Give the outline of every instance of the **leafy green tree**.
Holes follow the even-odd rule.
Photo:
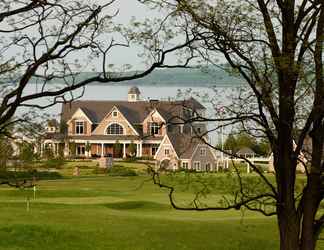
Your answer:
[[[123,145],[117,140],[113,146],[113,151],[114,157],[122,157],[123,147]]]
[[[13,148],[11,144],[8,140],[4,140],[4,139],[0,137],[0,169],[5,169],[7,166],[8,160],[12,157],[13,153]]]
[[[253,149],[257,155],[265,156],[269,156],[269,155],[271,152],[270,144],[269,143],[266,139],[263,139],[259,141]]]
[[[231,150],[234,154],[241,148],[246,147],[250,148],[258,155],[262,156],[266,156],[270,154],[271,153],[271,149],[269,144],[267,140],[263,139],[259,140],[256,139],[252,136],[246,133],[242,133],[235,136],[235,135],[231,133],[227,138],[224,144],[224,149],[227,150]],[[217,147],[220,148],[220,146]]]
[[[225,141],[224,145],[224,149],[227,150],[231,150],[232,153],[236,153],[236,151],[237,151],[239,147],[236,139],[234,135],[233,134],[229,134]],[[221,146],[218,147],[221,148]]]
[[[53,149],[47,144],[46,143],[43,151],[43,158],[47,160],[55,159],[54,158],[54,156]]]
[[[22,163],[24,166],[28,166],[32,164],[36,157],[36,156],[34,152],[34,145],[31,143],[26,142],[22,142],[19,146],[19,159]]]
[[[246,147],[253,149],[254,149],[257,144],[257,141],[252,136],[248,134],[243,132],[244,133],[241,133],[237,136],[236,141],[239,148]]]
[[[58,148],[58,154],[59,158],[64,159],[65,158],[64,151],[64,145],[62,144],[60,144]]]
[[[70,141],[69,144],[69,154],[71,158],[75,158],[76,156],[76,143],[74,141]]]
[[[133,141],[129,144],[128,149],[128,151],[130,155],[130,156],[134,157],[136,154],[137,149],[136,144],[135,145]]]
[[[88,141],[85,145],[85,150],[87,153],[87,157],[91,157],[91,145]]]
[[[68,127],[65,121],[61,121],[59,125],[59,132],[64,135],[68,135],[67,134]]]

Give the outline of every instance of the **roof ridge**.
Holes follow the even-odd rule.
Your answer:
[[[73,103],[78,102],[122,102],[131,103],[133,104],[137,102],[149,102],[147,101],[142,100],[134,102],[130,102],[126,100],[75,100],[77,101],[73,101]],[[63,103],[66,104],[70,104],[68,103]]]

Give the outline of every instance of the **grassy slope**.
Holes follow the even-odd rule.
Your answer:
[[[251,250],[256,249],[269,250],[278,248],[276,223],[274,218],[266,218],[254,213],[246,213],[242,221],[241,213],[236,211],[220,212],[182,212],[171,209],[165,192],[148,182],[142,182],[148,177],[131,177],[127,178],[111,177],[83,177],[52,181],[41,181],[37,193],[37,199],[31,203],[31,211],[27,212],[24,200],[27,194],[33,195],[31,191],[23,191],[0,187],[0,250],[29,249],[38,250],[49,249],[72,250],[95,249],[204,249],[230,250],[241,249]],[[183,197],[189,194],[183,193],[179,195]]]

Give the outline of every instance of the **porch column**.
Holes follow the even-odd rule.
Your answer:
[[[140,157],[140,152],[139,154],[140,148],[140,144],[138,143],[135,145],[137,146],[136,153],[136,157]]]
[[[101,143],[101,157],[104,157],[104,143]]]
[[[126,158],[126,143],[123,143],[123,158]]]
[[[40,153],[41,157],[43,157],[44,145],[43,141],[40,146]]]
[[[142,146],[142,142],[140,142],[139,147],[139,157],[142,157],[142,149],[143,151]]]
[[[69,154],[69,146],[67,142],[64,142],[64,155],[66,158]]]

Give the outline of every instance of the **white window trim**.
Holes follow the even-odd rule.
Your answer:
[[[164,151],[164,155],[166,156],[170,156],[170,149],[169,148],[165,148]],[[168,151],[168,154],[166,154],[166,151]]]
[[[184,166],[185,163],[187,165],[186,169],[189,169],[189,162],[187,161],[182,161],[182,168],[186,168]]]
[[[154,156],[155,156],[159,148],[159,146],[152,146],[151,149],[151,155]],[[156,148],[155,153],[154,155],[153,153],[153,148]]]
[[[200,150],[200,156],[206,156],[207,154],[207,149],[203,147],[201,147]]]
[[[76,135],[84,135],[85,133],[85,121],[83,120],[75,120],[75,131],[74,131]],[[77,123],[82,123],[83,125],[83,133],[77,133]]]
[[[116,110],[112,111],[112,117],[116,118],[117,116],[118,118],[118,112],[119,111]]]
[[[125,127],[121,124],[117,122],[110,122],[106,127],[104,131],[105,133],[105,135],[126,135],[126,131]],[[123,134],[109,134],[107,133],[108,127],[112,125],[112,124],[116,124],[120,125],[123,129]]]
[[[77,145],[76,148],[77,153],[76,151],[77,155],[82,156],[86,155],[84,154],[86,153],[82,154],[78,154],[78,149],[80,148],[84,148],[84,153],[85,151],[85,145]],[[81,149],[80,151],[82,151]]]
[[[160,126],[158,122],[150,122],[149,125],[150,134],[153,135],[159,135],[160,133],[161,126]],[[152,128],[156,129],[157,127],[157,133],[152,133]],[[154,125],[154,126],[151,125],[155,124]]]
[[[193,165],[195,170],[197,171],[201,171],[201,162],[199,161],[194,161]],[[196,165],[198,165],[198,169],[197,166]]]
[[[124,119],[124,120],[127,124],[129,128],[131,128],[134,133],[139,136],[139,134],[133,126],[126,118],[119,109],[115,106],[114,106],[104,118],[99,124],[97,128],[93,131],[93,134],[98,134],[98,127],[100,127],[100,124],[108,118],[113,115],[111,113],[114,111],[118,111],[118,114],[120,118]],[[105,131],[104,133],[106,136],[106,133],[107,127],[111,124],[107,124],[109,125],[105,127]],[[126,131],[124,126],[123,125],[124,130],[124,135],[126,135]],[[123,124],[121,124],[115,121],[111,122],[112,123],[117,123],[121,125]]]

